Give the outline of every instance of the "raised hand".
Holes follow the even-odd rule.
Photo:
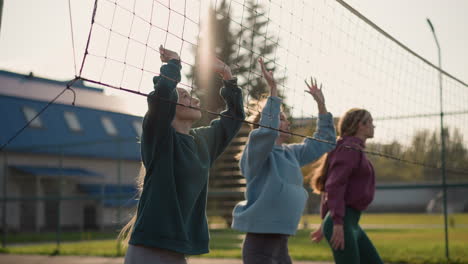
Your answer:
[[[275,80],[272,71],[268,71],[265,66],[264,62],[262,58],[259,58],[258,61],[261,67],[262,72],[263,76],[267,82],[269,87],[270,87],[270,95],[273,96],[277,96],[277,88]]]
[[[315,101],[316,101],[319,108],[319,113],[323,114],[327,112],[325,105],[325,100],[324,96],[322,92],[322,84],[320,84],[320,88],[318,87],[316,79],[311,77],[310,80],[310,85],[305,79],[305,84],[306,84],[308,88],[309,89],[304,91],[312,95]]]
[[[161,45],[160,44],[159,50],[160,54],[160,58],[162,62],[167,62],[172,59],[180,60],[180,58],[177,52],[172,51],[168,49],[166,49]]]
[[[224,63],[224,62],[219,59],[215,57],[214,57],[212,62],[213,70],[217,73],[225,80],[229,80],[233,78],[230,67]]]
[[[305,82],[309,90],[304,90],[308,93],[311,94],[316,102],[320,104],[325,104],[325,99],[322,92],[322,84],[320,84],[320,88],[318,87],[316,79],[311,77],[311,82],[310,86],[306,79]]]

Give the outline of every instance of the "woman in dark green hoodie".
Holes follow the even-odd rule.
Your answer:
[[[212,68],[224,79],[224,87],[219,91],[226,103],[226,109],[221,113],[221,117],[211,122],[210,126],[192,129],[192,124],[201,118],[198,99],[192,98],[186,90],[176,86],[180,79],[181,62],[178,54],[162,47],[159,48],[161,60],[164,64],[160,70],[160,76],[154,77],[154,91],[148,95],[148,110],[143,121],[143,130],[141,142],[141,152],[143,164],[146,170],[141,186],[141,194],[136,215],[121,232],[121,238],[129,239],[129,246],[125,259],[125,264],[142,263],[186,263],[185,256],[203,254],[209,252],[209,235],[205,209],[206,205],[209,170],[215,160],[224,150],[240,129],[244,117],[242,93],[231,73],[230,68],[218,59],[214,59]]]

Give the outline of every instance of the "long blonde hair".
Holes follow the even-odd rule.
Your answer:
[[[345,113],[339,120],[337,129],[339,137],[349,136],[353,136],[357,133],[359,128],[359,124],[363,123],[365,124],[371,117],[370,113],[367,110],[359,108],[352,108]],[[312,188],[314,193],[320,194],[324,192],[325,188],[325,184],[327,179],[328,169],[328,153],[320,158],[316,163],[316,168],[305,178],[310,179],[310,184]]]
[[[245,108],[245,112],[246,112],[248,116],[245,120],[250,123],[249,124],[250,129],[253,130],[259,128],[259,124],[261,117],[261,113],[266,103],[267,98],[265,100],[266,94],[261,97],[263,98],[258,100],[254,99],[250,100],[248,104],[248,107]],[[239,161],[242,157],[245,146],[244,144],[244,147],[240,152],[235,155],[235,159]]]
[[[130,236],[134,226],[137,218],[137,214],[136,209],[134,214],[127,224],[122,228],[117,238],[124,247],[127,246],[130,239]],[[137,194],[138,198],[141,197],[142,192],[143,190],[143,186],[146,173],[146,169],[142,163],[141,165],[138,176],[136,181],[137,183],[137,187],[138,191]]]

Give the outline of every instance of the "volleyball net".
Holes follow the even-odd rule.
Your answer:
[[[204,67],[198,60],[205,55],[201,43],[210,43],[207,50],[226,62],[232,69],[244,93],[245,108],[252,114],[259,109],[248,102],[259,99],[268,90],[256,58],[263,57],[268,68],[274,70],[280,93],[295,126],[292,133],[301,137],[312,136],[308,128],[318,114],[313,98],[305,92],[304,80],[314,76],[322,85],[328,109],[336,118],[352,107],[365,108],[372,113],[376,127],[375,138],[367,149],[375,156],[440,169],[440,126],[441,104],[443,108],[447,158],[447,169],[466,175],[468,171],[467,159],[468,140],[465,136],[468,132],[468,88],[466,84],[437,67],[402,44],[343,1],[327,0],[323,1],[281,0],[260,1],[256,0],[201,1],[139,0],[100,0],[95,3],[88,43],[79,72],[78,78],[105,86],[143,95],[153,90],[152,77],[159,74],[161,63],[158,50],[159,44],[180,54],[182,65],[182,80],[179,85],[195,94],[205,94],[220,87],[203,87],[197,82],[195,67]],[[219,108],[202,104],[202,108],[215,118]],[[443,78],[439,84],[439,72]]]

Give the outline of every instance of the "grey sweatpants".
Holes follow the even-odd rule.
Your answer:
[[[129,244],[125,257],[124,264],[187,264],[184,254],[164,249],[139,246]]]
[[[289,235],[277,234],[267,234],[251,233],[247,233],[244,241],[242,253],[243,257],[243,264],[291,264],[292,262],[288,252],[288,241]]]

